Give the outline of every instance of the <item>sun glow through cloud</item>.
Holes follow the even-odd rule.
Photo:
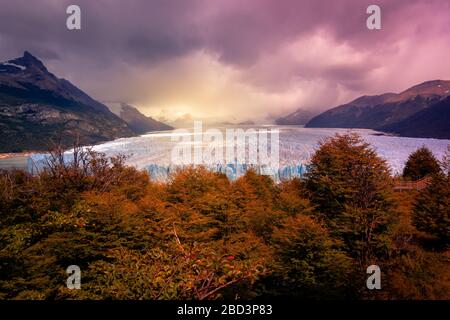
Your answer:
[[[12,5],[4,4],[0,13],[1,58],[7,59],[19,55],[26,49],[41,57],[51,71],[68,79],[97,99],[106,102],[124,102],[137,106],[143,114],[173,120],[189,114],[193,117],[215,121],[242,121],[250,119],[259,122],[273,121],[277,117],[301,108],[318,112],[349,101],[361,95],[403,90],[415,84],[432,79],[450,79],[450,61],[445,54],[450,51],[449,2],[444,0],[378,1],[383,13],[382,30],[372,31],[365,28],[367,1],[354,0],[326,2],[287,0],[282,2],[249,0],[244,3],[236,0],[207,2],[198,0],[180,1],[167,0],[157,12],[151,9],[151,1],[134,0],[125,10],[119,5],[104,6],[101,1],[96,2],[80,0],[79,5],[85,8],[86,32],[66,34],[56,26],[65,21],[56,19],[69,1],[38,0],[48,9],[39,20],[27,1],[19,0]],[[17,27],[17,23],[24,20],[41,21],[33,30]]]

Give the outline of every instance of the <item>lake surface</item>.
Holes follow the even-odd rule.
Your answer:
[[[8,157],[6,157],[0,158],[0,170],[18,169],[22,169],[26,170],[28,168],[28,164],[30,156],[28,155],[13,155],[9,156],[8,154]]]

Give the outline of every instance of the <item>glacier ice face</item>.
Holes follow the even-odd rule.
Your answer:
[[[290,165],[284,166],[280,168],[273,168],[265,166],[251,166],[244,164],[216,164],[218,165],[203,166],[208,170],[225,174],[230,180],[235,180],[244,175],[251,168],[257,173],[270,176],[277,182],[289,180],[297,177],[301,177],[306,171],[306,167],[302,164]],[[164,166],[153,164],[143,167],[149,174],[151,179],[155,181],[167,181],[171,175],[183,167],[177,166]]]
[[[424,145],[430,149],[438,159],[442,158],[450,142],[450,140],[413,138],[380,135],[375,131],[364,129],[336,129],[306,128],[295,126],[267,126],[263,128],[271,128],[279,131],[279,168],[251,166],[237,163],[209,163],[205,166],[210,170],[223,173],[233,180],[244,174],[251,167],[259,173],[270,175],[277,181],[289,179],[302,176],[306,172],[308,162],[318,145],[320,141],[337,133],[355,132],[361,135],[363,139],[372,145],[380,157],[384,158],[390,167],[393,174],[398,174],[402,171],[409,154]],[[127,164],[134,166],[139,169],[144,169],[148,171],[151,178],[155,180],[164,181],[180,167],[173,164],[171,160],[171,154],[176,142],[172,141],[172,137],[180,134],[177,130],[151,133],[136,137],[119,139],[91,147],[96,151],[104,153],[109,156],[121,154],[128,155]],[[29,167],[35,170],[45,165],[45,154],[36,154],[31,157]],[[192,139],[193,148],[204,147],[204,143],[199,145]],[[66,157],[70,162],[70,152],[66,152]],[[184,134],[192,137],[194,133],[188,133]],[[224,126],[221,130],[226,130]]]

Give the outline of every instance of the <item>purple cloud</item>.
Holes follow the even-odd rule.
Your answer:
[[[188,112],[201,117],[213,113],[220,117],[251,117],[257,113],[262,119],[269,114],[283,114],[299,107],[324,109],[364,94],[398,91],[422,81],[439,78],[450,79],[450,63],[447,57],[450,47],[450,3],[446,0],[343,0],[339,1],[295,0],[215,0],[132,0],[127,2],[110,0],[76,1],[82,10],[82,31],[68,31],[65,27],[65,8],[74,1],[35,0],[32,5],[26,0],[2,1],[0,15],[0,60],[9,59],[29,50],[40,58],[57,74],[69,79],[101,101],[124,101],[136,104],[146,113],[155,115],[164,111],[182,114]],[[374,2],[382,8],[382,30],[371,31],[366,28],[366,7]]]

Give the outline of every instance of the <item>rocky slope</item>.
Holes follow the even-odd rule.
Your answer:
[[[141,134],[153,131],[172,130],[174,128],[162,122],[156,120],[151,117],[148,117],[143,114],[136,108],[130,105],[123,103],[121,103],[118,111],[115,112],[121,119],[125,121],[132,130],[137,133]]]
[[[402,136],[413,137],[431,138],[450,139],[450,97],[448,97],[424,110],[420,111],[408,118],[399,122],[385,127],[380,128],[378,130],[396,133]]]
[[[114,114],[104,105],[92,98],[65,79],[61,79],[49,72],[42,62],[26,51],[23,56],[19,58],[0,63],[0,129],[2,136],[0,140],[0,152],[17,152],[29,150],[47,150],[51,143],[59,142],[67,147],[72,145],[76,138],[82,144],[92,144],[117,138],[131,136],[137,134],[124,121]]]
[[[387,93],[375,96],[363,96],[349,103],[331,109],[311,119],[306,125],[306,127],[344,128],[366,128],[395,133],[408,136],[419,137],[441,137],[450,135],[448,129],[450,118],[444,118],[433,128],[424,129],[425,122],[414,120],[423,112],[429,117],[437,117],[436,113],[439,108],[430,108],[433,106],[447,99],[450,94],[450,81],[438,80],[425,82],[412,87],[398,94],[392,93]],[[408,130],[398,129],[405,127],[408,122]],[[421,133],[427,132],[426,136]],[[441,104],[441,108],[445,108]],[[443,134],[446,130],[447,134]]]

